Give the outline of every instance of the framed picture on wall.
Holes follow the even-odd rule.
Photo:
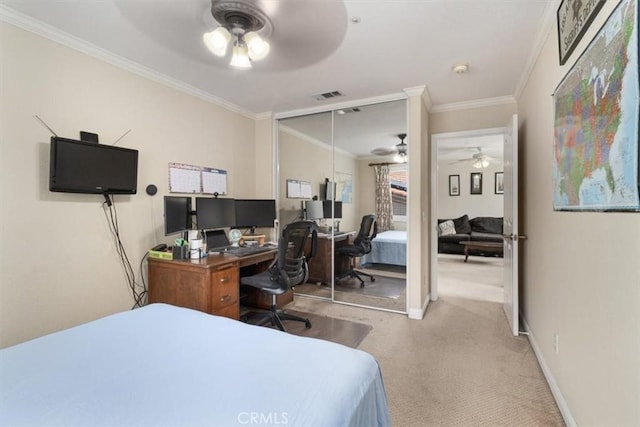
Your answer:
[[[495,194],[504,194],[504,173],[502,172],[496,172],[495,175]]]
[[[470,194],[475,195],[481,195],[482,193],[482,173],[477,172],[479,173],[471,173],[470,176]]]
[[[571,54],[602,7],[606,0],[591,0],[587,1],[579,0],[562,0],[557,11],[557,24],[560,65],[564,65]]]
[[[449,175],[449,196],[460,196],[460,176],[458,175]]]

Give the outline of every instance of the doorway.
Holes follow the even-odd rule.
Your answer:
[[[506,131],[504,127],[470,131],[432,134],[432,170],[436,171],[431,188],[431,226],[433,230],[440,230],[439,223],[445,220],[452,220],[461,228],[469,228],[460,232],[470,234],[472,226],[500,223],[500,227],[495,229],[495,236],[489,236],[502,244],[503,196],[502,182],[504,169],[503,145]],[[489,251],[471,251],[467,258],[464,254],[465,247],[458,242],[446,243],[450,239],[436,235],[431,242],[431,300],[437,300],[440,293],[462,297],[499,303],[503,302],[503,277],[504,271],[502,254]]]

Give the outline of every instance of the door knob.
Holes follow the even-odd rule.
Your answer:
[[[527,239],[527,236],[525,235],[519,235],[509,234],[507,235],[503,235],[503,239],[508,240],[523,240]]]

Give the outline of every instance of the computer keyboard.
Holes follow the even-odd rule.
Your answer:
[[[274,248],[257,246],[248,246],[242,247],[231,247],[226,250],[227,253],[240,257],[247,256],[275,249]]]

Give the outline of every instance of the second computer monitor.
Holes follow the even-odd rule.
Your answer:
[[[235,221],[234,226],[238,228],[250,228],[253,230],[257,227],[274,227],[274,222],[276,218],[276,202],[272,199],[235,199]]]
[[[192,228],[191,213],[191,197],[185,196],[164,196],[164,217],[165,235],[168,235],[186,231]]]
[[[235,203],[234,199],[216,198],[196,197],[196,209],[197,227],[201,230],[215,229],[234,226],[235,222]]]
[[[332,214],[331,200],[326,200],[322,202],[323,212],[323,216],[326,220],[326,218],[342,218],[342,201],[336,201],[332,204],[334,204],[334,210]]]

